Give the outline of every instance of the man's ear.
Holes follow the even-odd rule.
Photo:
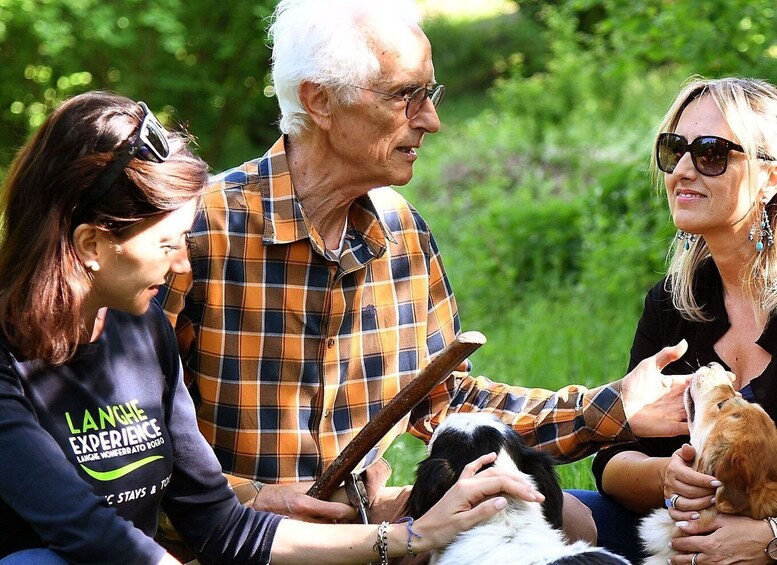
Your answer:
[[[74,231],[72,238],[75,251],[81,260],[85,267],[91,271],[96,271],[100,269],[101,250],[104,237],[102,231],[90,224],[80,224]]]
[[[310,118],[320,129],[327,130],[331,127],[332,119],[332,96],[330,91],[324,86],[308,81],[303,81],[300,86],[299,91],[300,101]]]

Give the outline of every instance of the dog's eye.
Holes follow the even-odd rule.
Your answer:
[[[717,404],[717,408],[720,410],[725,403],[729,401],[735,399],[732,397],[728,398],[727,398],[721,401]]]

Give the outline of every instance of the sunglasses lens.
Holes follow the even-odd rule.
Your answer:
[[[169,146],[164,128],[155,116],[144,102],[141,101],[137,103],[143,111],[143,117],[136,137],[132,145],[135,149],[132,153],[142,160],[160,162],[165,161],[170,156]]]
[[[729,150],[728,144],[725,140],[715,137],[698,137],[691,145],[691,152],[695,166],[700,173],[709,176],[717,176],[723,173],[726,169]]]
[[[690,152],[693,164],[697,171],[706,176],[718,176],[726,172],[729,152],[733,150],[743,151],[741,147],[725,139],[713,136],[698,137],[689,146],[684,137],[671,133],[663,133],[659,136],[656,148],[656,158],[658,167],[661,171],[672,174],[685,152]]]
[[[141,127],[138,137],[142,144],[140,148],[138,156],[142,159],[151,161],[162,162],[169,157],[169,146],[162,126],[150,113]]]
[[[668,173],[672,173],[680,160],[687,150],[687,146],[684,138],[678,135],[665,133],[660,135],[658,140],[656,154],[658,168],[662,171]]]

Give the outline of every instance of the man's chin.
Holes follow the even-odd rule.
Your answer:
[[[409,183],[413,176],[412,166],[407,173],[403,174],[399,174],[395,176],[389,184],[392,186],[404,186]]]

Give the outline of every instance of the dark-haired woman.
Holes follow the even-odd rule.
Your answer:
[[[241,506],[221,474],[216,457],[198,432],[193,406],[183,384],[174,333],[153,298],[168,274],[189,270],[185,243],[207,176],[207,166],[188,151],[185,136],[166,131],[144,104],[115,95],[97,92],[76,96],[58,107],[19,153],[6,176],[1,211],[3,221],[0,260],[0,563],[177,563],[153,538],[160,506],[203,563],[333,563],[364,562],[440,546],[504,505],[503,497],[482,500],[505,491],[531,500],[539,496],[526,482],[496,470],[476,471],[494,459],[490,455],[472,464],[443,502],[412,525],[413,537],[406,523],[375,526],[305,524]]]

